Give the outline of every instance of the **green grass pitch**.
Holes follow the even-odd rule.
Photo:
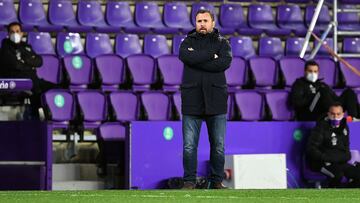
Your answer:
[[[216,202],[220,203],[231,202],[281,202],[322,202],[326,203],[335,202],[340,202],[342,203],[349,202],[353,203],[360,202],[360,189],[323,189],[319,190],[313,189],[289,189],[285,190],[190,190],[151,190],[147,191],[127,190],[114,190],[92,191],[0,191],[0,203],[15,202],[27,203],[36,202],[57,202],[61,203],[70,202],[84,202],[89,203],[94,202],[98,203],[102,202],[109,203],[114,202],[118,203],[127,202],[198,202]]]

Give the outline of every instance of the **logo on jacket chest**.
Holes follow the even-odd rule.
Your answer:
[[[314,94],[316,93],[316,89],[311,83],[309,86],[311,92]]]
[[[337,145],[337,141],[336,134],[333,132],[331,136],[331,141],[333,146]]]

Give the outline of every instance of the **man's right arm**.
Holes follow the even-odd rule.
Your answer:
[[[183,42],[181,44],[179,52],[179,59],[185,64],[191,67],[192,66],[209,61],[213,59],[215,53],[213,53],[205,49],[201,50],[194,49],[191,44],[189,39],[187,38],[185,38]]]
[[[1,67],[5,69],[10,69],[14,68],[17,69],[19,65],[19,63],[17,60],[16,54],[13,51],[9,45],[5,40],[2,41],[1,56],[2,64],[7,67]]]
[[[322,147],[323,137],[323,131],[322,131],[320,126],[318,125],[311,131],[311,135],[309,137],[306,148],[306,152],[307,156],[314,160],[316,160],[322,162],[330,162],[329,157],[326,156],[320,149],[321,145]]]
[[[291,89],[291,98],[290,98],[292,106],[296,109],[297,108],[307,108],[310,104],[313,98],[306,94],[303,85],[298,81],[296,81],[293,85]]]

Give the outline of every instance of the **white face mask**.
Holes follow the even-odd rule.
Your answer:
[[[316,73],[307,73],[306,75],[306,79],[311,82],[316,82],[318,78],[318,74]]]
[[[14,33],[10,35],[10,40],[14,42],[15,43],[20,43],[21,39],[21,35],[18,33]]]

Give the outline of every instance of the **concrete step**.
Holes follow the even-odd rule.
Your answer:
[[[84,181],[100,181],[101,179],[97,176],[96,172],[97,168],[95,164],[81,164],[67,163],[65,164],[53,164],[53,181]]]

